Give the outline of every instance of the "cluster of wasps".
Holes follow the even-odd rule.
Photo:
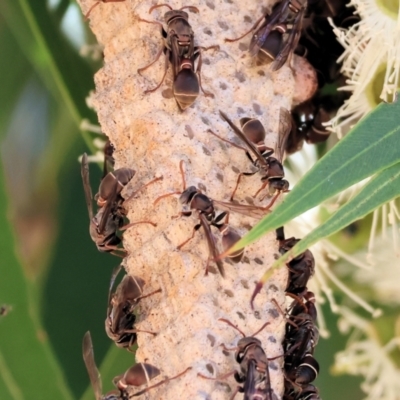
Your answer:
[[[221,110],[220,115],[243,142],[244,147],[240,146],[246,153],[251,162],[261,174],[262,185],[255,196],[268,185],[268,191],[273,197],[269,204],[265,207],[227,202],[211,199],[195,186],[186,187],[186,183],[183,160],[179,165],[183,183],[183,191],[164,194],[155,199],[154,204],[173,194],[180,194],[180,203],[185,207],[179,215],[188,217],[195,214],[199,221],[194,227],[192,235],[176,248],[180,249],[192,239],[198,229],[203,228],[209,250],[209,255],[205,269],[207,275],[210,262],[215,262],[221,275],[225,276],[224,268],[217,246],[216,240],[211,228],[217,228],[220,234],[224,252],[242,238],[229,224],[229,212],[240,213],[258,220],[264,216],[281,193],[288,191],[289,183],[285,180],[281,158],[272,157],[274,150],[264,145],[265,131],[259,120],[246,118],[241,120],[241,130]],[[133,225],[142,223],[156,225],[150,221],[140,221],[125,224],[126,211],[122,203],[129,200],[122,197],[121,193],[135,175],[135,171],[129,168],[122,168],[111,171],[114,161],[112,155],[112,145],[108,142],[105,147],[105,156],[103,177],[97,194],[93,196],[90,184],[88,158],[85,153],[82,158],[81,173],[90,222],[89,229],[91,237],[99,251],[106,252],[122,257],[126,257],[126,250],[121,246],[122,240],[120,233]],[[112,292],[115,280],[122,267],[120,264],[112,273],[109,290],[107,316],[105,322],[106,333],[118,347],[129,349],[136,343],[137,332],[144,332],[155,336],[155,332],[139,330],[134,327],[136,319],[135,310],[142,299],[161,292],[161,288],[145,295],[143,289],[145,283],[140,277],[125,275],[115,292]],[[131,386],[141,386],[160,374],[159,369],[149,364],[139,363],[127,370],[124,375],[115,378],[114,383],[118,390],[103,396],[100,376],[94,360],[94,354],[90,333],[86,332],[83,342],[83,356],[97,400],[124,400],[140,395],[157,386],[182,376],[190,367],[174,377],[165,379],[134,394],[128,393],[127,388]],[[268,360],[259,340],[253,337],[245,337],[239,342],[236,359],[240,365],[241,372],[235,372],[235,378],[239,384],[245,382],[245,386],[239,386],[236,392],[257,393],[263,392],[267,396],[272,396],[272,390],[269,383]],[[282,108],[280,129],[282,138],[286,138],[290,131],[290,114]],[[244,249],[229,255],[232,261],[238,263],[243,259]],[[239,173],[236,186],[231,196],[232,201],[242,175],[252,175],[256,172]],[[130,198],[145,187],[162,178],[155,178],[135,192]],[[283,154],[283,141],[276,148],[275,153]],[[93,199],[97,204],[97,212],[93,213]],[[265,363],[264,369],[259,373],[260,362]],[[237,145],[211,132],[221,140]],[[233,326],[228,320],[223,321]],[[253,363],[256,356],[258,363]]]
[[[294,298],[292,303],[284,313],[275,301],[276,306],[286,319],[285,337],[283,343],[283,355],[273,358],[268,358],[263,348],[260,340],[254,337],[259,333],[270,323],[265,323],[258,331],[251,336],[247,336],[236,326],[226,319],[218,319],[237,330],[243,337],[237,344],[235,358],[240,366],[240,370],[230,372],[216,380],[222,380],[233,373],[236,381],[244,386],[238,386],[231,397],[232,400],[238,392],[244,393],[244,400],[274,400],[278,398],[271,387],[268,362],[277,358],[284,357],[283,369],[285,380],[285,390],[282,400],[320,400],[319,391],[312,383],[316,378],[319,372],[319,365],[313,354],[319,338],[319,333],[316,324],[317,313],[315,305],[315,295],[307,289],[307,284],[315,269],[315,261],[311,250],[307,250],[290,261],[287,265],[289,272],[288,281],[285,290],[287,296]],[[293,237],[285,239],[284,228],[282,227],[276,230],[276,238],[279,244],[279,251],[282,255],[290,250],[300,240]],[[204,379],[215,379],[199,374]]]
[[[287,296],[293,298],[293,301],[284,314],[286,319],[285,337],[283,342],[284,360],[285,390],[283,400],[320,400],[317,388],[311,384],[316,378],[319,372],[319,365],[313,354],[319,338],[319,333],[316,325],[317,313],[315,305],[315,295],[307,289],[308,281],[315,271],[315,258],[309,249],[293,259],[287,264],[289,273],[288,282],[285,292]],[[284,227],[276,229],[276,238],[279,244],[279,252],[283,255],[295,246],[299,240],[293,237],[285,239]]]
[[[93,197],[90,185],[88,159],[87,154],[82,155],[81,172],[90,221],[89,231],[91,237],[99,251],[106,252],[122,257],[126,257],[126,250],[121,245],[122,239],[118,233],[138,223],[147,223],[157,226],[150,221],[141,221],[134,223],[125,224],[126,211],[123,205],[125,199],[121,196],[122,191],[135,175],[135,171],[129,168],[122,168],[111,171],[114,165],[113,152],[113,147],[109,141],[105,145],[104,169],[103,176],[97,194]],[[109,288],[107,314],[105,321],[105,330],[107,335],[118,347],[130,350],[136,342],[138,332],[146,332],[154,336],[153,332],[137,330],[134,326],[136,319],[135,311],[141,299],[145,298],[160,292],[160,289],[144,295],[143,290],[145,283],[140,277],[125,275],[114,292],[112,292],[116,278],[123,266],[120,265],[113,270]],[[147,363],[138,363],[129,368],[123,375],[115,377],[113,382],[117,389],[103,396],[101,377],[95,362],[92,340],[90,332],[86,332],[83,339],[83,357],[95,395],[96,400],[127,400],[132,397],[143,394],[152,388],[177,378],[187,371],[186,370],[174,377],[165,379],[133,394],[129,394],[127,390],[130,387],[138,387],[147,384],[161,373],[157,367]],[[94,199],[97,203],[98,209],[96,214],[93,213],[92,203]],[[161,178],[157,178],[140,188],[140,190]]]
[[[357,22],[359,17],[354,16],[354,8],[346,7],[345,0],[282,0],[273,6],[271,10],[260,17],[248,31],[236,38],[225,38],[225,42],[237,42],[252,33],[249,48],[250,55],[254,57],[258,65],[269,64],[272,71],[276,71],[291,60],[293,53],[306,58],[315,69],[318,76],[318,89],[313,97],[305,102],[297,105],[291,111],[292,130],[285,144],[285,149],[289,154],[300,150],[304,141],[311,144],[322,143],[328,139],[330,132],[324,125],[334,116],[338,108],[344,103],[347,95],[343,92],[332,91],[332,87],[340,86],[345,82],[337,60],[343,51],[331,29],[328,18],[332,18],[336,26],[347,27]],[[199,13],[198,7],[185,6],[178,10],[173,9],[168,3],[151,6],[149,13],[161,7],[170,9],[164,15],[165,30],[163,23],[139,18],[139,21],[154,24],[160,27],[162,40],[162,44],[153,61],[136,72],[140,74],[152,66],[164,54],[164,72],[162,78],[157,86],[144,92],[151,93],[159,89],[164,81],[170,65],[173,72],[172,93],[181,111],[193,105],[201,90],[205,96],[214,97],[212,93],[203,89],[201,82],[202,52],[210,49],[219,50],[219,46],[203,47],[194,45],[194,32],[189,22],[189,15],[184,9],[194,13]],[[122,2],[126,0],[99,0],[94,3],[85,16],[87,20],[94,7],[101,3]]]
[[[244,151],[253,168],[252,172],[240,172],[229,202],[218,201],[207,196],[198,187],[186,185],[183,160],[179,165],[183,183],[183,191],[164,194],[155,199],[154,204],[173,194],[178,194],[183,207],[180,216],[196,216],[198,222],[194,227],[192,236],[179,245],[178,250],[186,245],[200,228],[204,231],[209,251],[205,272],[207,275],[211,261],[215,263],[221,276],[226,275],[212,228],[216,228],[220,234],[223,252],[232,247],[242,237],[229,224],[229,212],[240,213],[258,220],[268,212],[280,194],[289,191],[289,184],[285,177],[282,161],[284,153],[297,151],[304,141],[316,144],[327,139],[329,135],[323,124],[329,120],[332,112],[321,99],[324,83],[320,83],[320,89],[313,98],[290,111],[281,108],[279,118],[279,140],[274,150],[265,145],[266,132],[261,122],[254,118],[241,118],[239,127],[221,110],[220,115],[241,142],[240,146],[209,130],[218,139]],[[285,380],[284,400],[320,400],[317,388],[311,384],[319,372],[319,366],[313,355],[318,339],[314,294],[307,289],[307,282],[314,272],[314,256],[308,250],[288,263],[289,276],[286,292],[294,301],[283,313],[287,321],[282,355]],[[259,64],[270,64],[271,71],[276,71],[291,60],[294,52],[313,59],[314,52],[307,53],[324,33],[313,31],[313,21],[323,18],[342,16],[342,1],[304,0],[281,0],[257,20],[250,30],[237,38],[224,40],[233,43],[252,33],[249,50]],[[160,7],[169,8],[164,17],[164,23],[140,19],[140,21],[160,26],[163,43],[152,63],[138,70],[139,75],[150,67],[164,54],[165,66],[160,84],[144,93],[151,93],[160,88],[171,65],[173,73],[173,95],[181,112],[194,104],[201,90],[207,96],[214,96],[203,88],[201,82],[202,52],[209,49],[219,50],[217,45],[207,48],[194,45],[194,33],[189,23],[189,16],[185,9],[195,13],[200,12],[195,6],[186,6],[176,10],[167,4],[159,4],[150,8],[149,13]],[[156,224],[150,221],[140,221],[126,224],[126,211],[123,204],[144,187],[160,179],[154,179],[125,200],[121,193],[135,175],[135,171],[129,168],[113,169],[112,145],[108,142],[105,149],[104,173],[97,194],[93,197],[89,180],[88,156],[83,155],[81,172],[90,221],[90,234],[99,251],[126,257],[126,251],[122,246],[121,232],[136,224]],[[155,332],[141,331],[135,328],[135,311],[141,299],[157,294],[161,289],[144,294],[143,290],[145,283],[140,277],[125,276],[113,293],[114,282],[122,266],[118,266],[112,273],[108,299],[107,317],[105,323],[106,333],[118,347],[130,350],[135,343],[137,331],[155,335]],[[235,357],[239,368],[217,379],[222,380],[233,374],[238,385],[231,398],[242,392],[246,400],[274,400],[278,398],[271,387],[268,364],[269,359],[256,335],[266,327],[267,323],[251,336],[247,336],[229,320],[219,319],[241,333],[243,337],[237,344]],[[152,386],[148,383],[160,374],[159,368],[146,363],[137,363],[112,381],[118,390],[103,395],[100,375],[95,363],[91,337],[88,331],[83,338],[83,356],[97,400],[125,400],[142,394],[185,374],[191,366],[172,378],[166,378]],[[244,205],[232,201],[242,178],[258,172],[261,176],[262,185],[253,196],[257,197],[264,188],[271,200],[267,206]],[[294,238],[285,239],[284,231],[281,227],[276,233],[280,254],[289,251],[299,240]],[[245,249],[229,255],[232,262],[241,262]],[[97,4],[126,0],[99,0],[87,12],[86,19]],[[128,387],[138,387],[145,384],[149,386],[132,394]],[[330,72],[322,71],[321,75],[327,77],[326,82],[332,82]],[[97,212],[93,213],[92,200],[97,203]],[[212,379],[198,373],[201,378]],[[328,68],[334,63],[331,59]]]

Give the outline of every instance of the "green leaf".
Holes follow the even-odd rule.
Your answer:
[[[94,114],[86,107],[85,98],[93,86],[93,73],[89,67],[68,42],[62,33],[59,24],[60,16],[52,13],[47,3],[34,0],[21,0],[17,1],[0,2],[0,11],[22,50],[55,98],[62,101],[78,128],[83,118],[92,118]],[[83,132],[83,138],[93,153],[94,147],[88,133]],[[71,142],[76,138],[71,134],[69,138]]]
[[[0,319],[0,392],[3,399],[40,399],[49,398],[71,400],[72,396],[66,383],[61,369],[54,355],[45,331],[39,321],[37,296],[34,295],[36,283],[29,281],[15,253],[15,238],[7,216],[8,205],[5,188],[3,167],[0,163],[0,222],[1,226],[0,235],[0,250],[2,257],[2,267],[0,283],[0,304],[6,304],[11,306],[12,310]]]
[[[300,181],[274,210],[262,220],[243,238],[230,250],[232,252],[244,247],[255,241],[270,231],[284,225],[299,215],[316,206],[354,184],[359,182],[400,161],[399,145],[400,141],[400,126],[399,122],[400,108],[400,101],[389,104],[381,104],[364,118],[329,152],[321,159],[314,166]]]
[[[2,79],[0,95],[0,104],[2,105],[0,109],[0,118],[1,136],[3,136],[5,132],[7,124],[24,86],[31,75],[30,65],[20,51],[16,50],[17,43],[9,30],[4,24],[0,26],[0,53],[3,61],[0,64],[0,77],[7,77],[7,79]]]
[[[331,217],[301,240],[288,252],[278,259],[263,276],[258,285],[263,285],[268,280],[275,270],[281,267],[284,263],[302,253],[312,245],[320,240],[329,236],[342,229],[353,222],[365,216],[381,205],[399,196],[400,196],[400,162],[381,172],[368,182],[358,194],[348,202],[338,209]]]

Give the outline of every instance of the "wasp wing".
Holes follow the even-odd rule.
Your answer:
[[[104,212],[102,213],[98,229],[99,234],[103,234],[105,230],[106,226],[108,222],[108,219],[113,217],[112,215],[114,211],[118,208],[117,199],[119,193],[118,192],[119,181],[116,178],[113,183],[113,185],[110,191],[110,195],[107,199],[106,204],[102,207],[104,207]]]
[[[246,205],[213,200],[214,205],[219,209],[223,211],[232,212],[247,216],[254,218],[258,220],[262,218],[269,212],[270,212],[268,207],[262,207],[251,205]]]
[[[266,372],[262,380],[260,380],[260,373],[257,369],[257,365],[256,360],[252,359],[248,361],[247,368],[247,373],[245,383],[243,388],[244,392],[243,400],[275,400],[277,396],[273,397],[269,373],[268,366],[267,367]]]
[[[275,157],[278,161],[282,162],[284,153],[286,146],[292,127],[292,120],[290,112],[281,106],[280,110],[279,121],[279,126],[278,141],[275,150]]]
[[[244,393],[244,395],[243,400],[255,400],[255,395],[257,394],[256,381],[256,361],[252,359],[247,362],[247,367],[246,378],[243,389]]]
[[[265,17],[266,20],[262,26],[256,31],[251,40],[249,51],[251,56],[256,56],[261,47],[263,46],[268,36],[275,26],[281,22],[285,20],[286,11],[290,3],[290,0],[284,0],[277,5],[272,11],[271,15]]]
[[[212,234],[210,226],[204,214],[200,213],[199,214],[200,222],[204,230],[208,245],[210,254],[210,259],[214,260],[217,265],[219,271],[221,275],[221,276],[225,277],[225,273],[222,261],[218,259],[219,254],[216,243],[214,235]]]
[[[257,147],[253,144],[235,124],[231,121],[227,115],[220,110],[220,114],[223,119],[227,122],[238,137],[245,143],[247,147],[250,151],[259,161],[260,165],[265,167],[267,169],[268,165],[266,161],[262,156],[260,152]]]
[[[99,372],[95,363],[94,357],[93,346],[91,336],[89,331],[87,331],[84,336],[83,341],[82,349],[83,353],[83,358],[88,372],[92,387],[93,388],[96,400],[102,400],[102,386],[101,377]]]
[[[172,65],[173,71],[173,78],[175,82],[176,77],[178,74],[180,69],[181,59],[182,55],[179,54],[180,50],[177,37],[172,37],[171,39],[170,58],[169,62],[170,61]],[[168,69],[168,64],[167,67]]]
[[[286,62],[288,58],[293,52],[296,48],[301,34],[302,25],[305,8],[303,8],[298,12],[294,21],[288,37],[282,49],[277,56],[273,62],[271,66],[271,71],[276,71],[280,69]]]
[[[109,316],[111,309],[111,303],[112,289],[114,285],[115,280],[122,268],[122,264],[120,264],[113,269],[110,281],[109,291],[108,295],[107,312],[107,317]]]
[[[92,202],[93,198],[89,177],[89,173],[88,158],[86,153],[84,153],[82,157],[81,164],[81,173],[86,202],[88,210],[90,221],[93,219],[93,211]]]

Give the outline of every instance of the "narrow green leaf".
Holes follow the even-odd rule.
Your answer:
[[[400,162],[379,173],[363,187],[363,189],[352,199],[337,210],[331,217],[301,240],[288,252],[278,259],[262,277],[260,283],[264,284],[276,269],[280,268],[289,258],[293,258],[302,253],[312,245],[320,240],[333,234],[347,226],[353,222],[365,216],[381,205],[399,196],[400,196]]]
[[[0,2],[0,10],[9,28],[13,33],[21,49],[54,97],[62,101],[78,128],[83,118],[91,118],[94,114],[86,105],[85,98],[93,85],[93,73],[88,66],[67,41],[56,22],[60,19],[52,13],[46,2],[38,2],[34,0],[19,0],[15,1]],[[83,138],[93,153],[95,150],[88,132],[82,132]],[[74,139],[74,131],[69,136],[71,143]]]
[[[400,100],[390,104],[381,104],[364,118],[329,152],[321,159],[314,166],[300,181],[274,210],[257,224],[254,228],[231,249],[231,252],[250,244],[268,232],[285,224],[306,211],[316,206],[354,184],[383,170],[400,161],[399,145],[400,141]]]
[[[0,388],[1,398],[6,398],[22,400],[50,398],[64,400],[71,400],[72,396],[66,383],[61,369],[53,353],[45,331],[38,321],[37,310],[37,302],[32,294],[35,289],[35,284],[29,281],[25,275],[22,267],[15,254],[15,243],[14,234],[6,214],[9,208],[5,191],[4,172],[0,163],[0,222],[1,226],[0,235],[0,250],[2,257],[2,263],[0,285],[0,304],[9,304],[12,308],[8,315],[0,317]]]
[[[3,61],[0,64],[0,77],[8,77],[1,80],[0,102],[1,106],[0,111],[0,123],[1,131],[5,132],[5,128],[11,116],[17,101],[24,86],[31,75],[30,65],[17,47],[17,43],[14,38],[9,29],[4,24],[0,26],[0,53]]]

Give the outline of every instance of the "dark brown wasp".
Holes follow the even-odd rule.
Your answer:
[[[292,130],[287,141],[286,150],[289,154],[296,152],[302,148],[304,140],[310,144],[317,144],[322,143],[330,137],[330,131],[324,125],[328,122],[335,116],[337,111],[349,95],[343,92],[338,92],[334,94],[326,95],[320,95],[323,90],[319,89],[312,99],[298,105],[291,111],[292,119]],[[336,81],[337,85],[341,86],[341,84]]]
[[[264,350],[263,350],[261,341],[254,337],[259,333],[270,323],[266,322],[258,331],[251,336],[247,336],[236,326],[232,324],[229,320],[220,318],[219,321],[226,323],[238,331],[243,337],[238,343],[236,348],[232,349],[228,349],[224,346],[225,350],[236,350],[235,359],[240,366],[240,371],[233,371],[219,378],[210,378],[198,373],[198,375],[204,378],[209,379],[223,380],[233,373],[235,379],[238,383],[243,385],[237,387],[230,399],[233,400],[238,392],[244,393],[243,400],[276,400],[277,397],[271,386],[269,371],[268,359]]]
[[[130,347],[136,343],[137,336],[136,332],[144,332],[155,335],[155,333],[142,330],[134,329],[136,318],[134,312],[140,301],[141,300],[154,294],[162,291],[159,289],[147,294],[143,294],[143,288],[145,283],[141,278],[125,275],[115,291],[115,293],[111,294],[112,289],[115,279],[121,268],[119,265],[113,272],[110,283],[107,314],[105,325],[106,332],[110,339],[112,339],[118,347],[126,348],[130,351]]]
[[[121,238],[117,235],[117,231],[122,228],[124,219],[124,211],[122,207],[123,198],[120,194],[124,186],[131,180],[135,173],[133,170],[126,168],[109,173],[104,176],[101,182],[98,193],[96,194],[95,199],[99,208],[95,216],[93,213],[92,202],[93,198],[89,178],[89,167],[86,152],[82,158],[81,171],[86,201],[88,209],[90,221],[90,236],[95,243],[99,251],[119,253],[118,245],[121,243]]]
[[[90,14],[95,7],[96,7],[101,3],[105,3],[120,2],[127,1],[125,0],[97,0],[99,1],[95,1],[95,3],[90,7],[88,11],[85,15],[85,20],[87,20],[88,19]]]
[[[150,8],[149,14],[155,9],[161,7],[167,7],[171,10],[166,12],[164,18],[167,25],[167,30],[164,29],[162,24],[156,21],[151,21],[140,19],[140,21],[156,24],[160,26],[163,39],[163,45],[152,62],[143,68],[138,69],[139,74],[154,64],[164,51],[165,57],[165,63],[164,74],[161,81],[155,88],[146,90],[145,93],[154,92],[161,86],[165,79],[170,62],[173,70],[173,94],[181,110],[184,110],[194,103],[200,92],[200,88],[206,96],[214,97],[213,94],[204,90],[201,83],[201,74],[202,58],[201,51],[213,48],[218,48],[218,46],[213,46],[205,48],[194,46],[194,33],[188,21],[189,15],[182,9],[186,8],[197,13],[200,11],[195,7],[191,6],[185,6],[178,10],[174,10],[167,4],[160,4]],[[194,64],[198,60],[196,69]]]
[[[314,274],[315,266],[315,260],[311,250],[306,250],[305,252],[300,254],[290,261],[287,265],[289,272],[288,283],[285,292],[295,294],[303,293],[305,290],[309,279]],[[276,238],[279,242],[279,252],[283,255],[295,246],[300,240],[293,237],[285,240],[284,228],[282,227],[276,229]]]
[[[83,339],[83,357],[89,376],[96,400],[127,400],[133,397],[139,396],[154,388],[177,378],[181,376],[188,371],[191,367],[171,378],[167,378],[153,385],[129,395],[128,388],[130,386],[138,387],[149,383],[149,381],[155,378],[160,374],[160,370],[154,366],[146,363],[138,363],[129,368],[123,375],[115,377],[113,380],[114,385],[117,387],[118,391],[112,391],[105,395],[102,394],[102,386],[101,377],[95,362],[94,355],[93,346],[90,332],[86,332]]]
[[[251,162],[257,169],[255,172],[247,172],[239,174],[235,188],[231,196],[232,201],[242,176],[251,176],[258,172],[262,173],[262,179],[263,183],[260,189],[255,193],[254,198],[268,185],[270,195],[278,192],[268,207],[271,207],[280,193],[288,191],[289,183],[284,178],[284,170],[282,164],[283,155],[286,144],[286,141],[291,129],[291,118],[289,112],[285,109],[281,107],[279,121],[279,136],[277,145],[275,150],[265,145],[264,140],[266,135],[264,127],[259,120],[250,118],[242,118],[240,121],[242,129],[240,129],[230,120],[226,114],[220,111],[220,115],[230,126],[238,137],[243,141],[247,148],[238,145],[221,137],[210,130],[208,131],[220,139],[244,151]],[[274,152],[276,157],[271,157]],[[253,160],[252,156],[256,157]]]
[[[314,381],[318,375],[319,371],[319,364],[313,355],[315,347],[318,343],[319,333],[314,321],[313,317],[305,313],[301,313],[296,316],[289,315],[286,327],[286,333],[283,345],[285,353],[284,356],[284,368],[286,380],[295,388],[300,388]]]
[[[89,232],[99,251],[104,252],[110,252],[115,255],[123,256],[126,254],[124,249],[117,247],[121,243],[121,239],[116,232],[123,230],[140,223],[146,223],[155,226],[157,225],[149,221],[140,221],[123,226],[126,212],[122,205],[124,199],[121,195],[122,190],[129,182],[133,178],[135,171],[128,168],[122,168],[106,174],[101,181],[98,192],[94,198],[99,208],[94,216],[92,205],[93,196],[90,184],[88,160],[86,153],[82,156],[81,171],[85,195],[90,221]],[[157,178],[139,189],[139,190],[148,185],[162,178]]]
[[[299,49],[318,73],[319,89],[313,98],[295,107],[292,111],[293,127],[286,149],[289,154],[301,149],[304,139],[307,143],[316,144],[329,139],[330,133],[323,124],[330,120],[348,97],[348,93],[341,91],[331,91],[328,87],[345,86],[345,78],[340,72],[341,64],[336,62],[342,53],[342,47],[333,32],[328,17],[333,20],[335,26],[348,29],[352,25],[360,20],[355,14],[355,8],[346,6],[345,1],[337,0],[308,0],[307,14],[304,19],[302,34],[295,54],[300,54]]]
[[[294,300],[288,309],[285,314],[274,299],[273,300],[277,308],[287,320],[283,345],[284,351],[284,363],[285,377],[291,385],[295,388],[301,387],[310,383],[316,378],[319,372],[319,364],[313,356],[314,351],[319,339],[319,332],[316,326],[317,311],[315,305],[315,298],[314,294],[306,289],[299,295],[287,293]]]
[[[183,161],[180,161],[180,168],[183,184],[183,192],[174,192],[158,197],[154,203],[157,204],[161,199],[174,194],[180,194],[180,203],[189,207],[189,211],[182,211],[179,215],[186,216],[191,216],[193,212],[197,213],[200,223],[194,227],[192,235],[184,242],[177,247],[180,249],[194,237],[196,231],[202,226],[207,240],[209,251],[209,256],[206,268],[206,276],[208,273],[208,268],[211,260],[215,261],[222,276],[225,276],[224,270],[222,262],[219,258],[216,242],[214,236],[211,231],[210,227],[213,226],[220,230],[222,237],[224,252],[234,245],[241,237],[228,224],[229,213],[234,212],[257,219],[261,219],[268,211],[269,207],[259,207],[219,201],[211,199],[194,186],[186,187],[186,182],[183,167]],[[244,248],[229,255],[230,259],[235,262],[240,262],[244,252]],[[216,216],[215,207],[225,211]],[[225,218],[224,223],[220,222]]]
[[[315,346],[317,345],[319,337],[318,329],[315,324],[317,315],[315,307],[315,298],[313,292],[305,292],[304,296],[305,304],[301,299],[294,296],[295,300],[287,317],[285,339],[283,345],[285,353],[285,361],[284,366],[286,378],[295,386],[298,385],[302,386],[310,383],[317,377],[319,370],[319,364],[313,356]]]
[[[330,135],[330,131],[327,130],[323,124],[328,122],[331,118],[330,115],[321,103],[317,105],[313,99],[296,106],[292,111],[292,130],[289,136],[286,146],[286,150],[289,155],[301,149],[303,145],[304,140],[310,144],[317,144],[326,141]]]
[[[306,49],[305,56],[312,66],[316,69],[319,74],[320,89],[324,83],[332,83],[338,80],[341,74],[340,72],[341,64],[337,62],[338,59],[343,52],[343,48],[337,39],[328,20],[331,19],[336,27],[347,29],[359,21],[359,16],[356,14],[354,6],[350,7],[345,1],[339,0],[326,0],[312,1],[308,0],[307,14],[304,19],[302,34],[299,41],[298,49]],[[342,96],[345,93],[341,92]]]
[[[179,199],[182,205],[189,205],[190,211],[182,211],[180,215],[187,216],[191,216],[194,209],[197,213],[201,224],[195,225],[192,235],[184,242],[179,245],[177,249],[180,249],[193,238],[197,230],[203,227],[209,248],[209,257],[207,263],[205,275],[208,275],[208,268],[210,260],[215,260],[220,273],[225,276],[224,268],[222,261],[218,259],[218,252],[216,242],[214,236],[211,231],[210,227],[213,226],[220,230],[222,237],[223,250],[226,251],[242,238],[241,236],[228,225],[229,212],[222,212],[217,216],[213,205],[213,201],[194,186],[189,186],[181,195]],[[228,256],[231,260],[237,263],[241,261],[244,253],[244,248]],[[220,222],[225,218],[224,223]]]
[[[293,298],[298,299],[298,296],[307,292],[307,285],[308,281],[315,271],[315,260],[311,251],[307,249],[306,251],[298,255],[286,264],[289,271],[288,282],[285,290],[286,294]],[[276,238],[279,243],[279,252],[283,255],[292,249],[300,240],[293,237],[285,240],[284,227],[276,228]],[[263,287],[263,282],[261,281],[257,283],[250,300],[251,307],[253,308],[254,300]]]
[[[266,14],[256,21],[256,22],[250,30],[241,36],[235,39],[225,39],[226,41],[233,42],[241,39],[251,32],[254,32],[251,40],[249,49],[251,56],[257,56],[260,63],[268,63],[272,62],[271,69],[274,71],[279,70],[286,62],[296,48],[301,34],[303,18],[307,5],[307,0],[283,0],[274,6],[270,15]]]

